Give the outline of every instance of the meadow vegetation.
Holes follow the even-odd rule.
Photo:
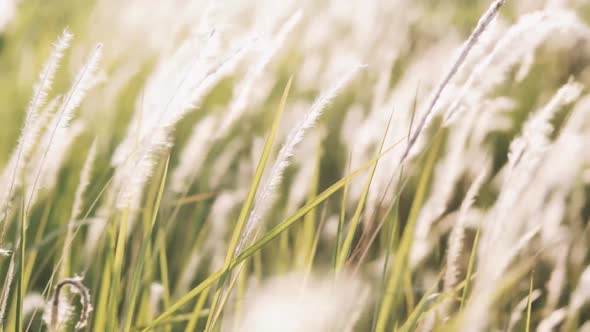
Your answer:
[[[582,0],[350,0],[346,1],[204,0],[0,0],[0,331],[294,331],[590,331],[590,93],[590,2]]]

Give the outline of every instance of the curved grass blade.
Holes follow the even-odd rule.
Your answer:
[[[269,160],[272,149],[279,127],[281,116],[285,108],[286,102],[292,83],[292,76],[288,82],[282,96],[268,137],[265,144],[262,154],[260,158],[246,199],[242,206],[236,225],[232,234],[224,264],[224,269],[228,269],[232,259],[234,256],[239,242],[247,222],[249,213],[254,202],[258,188],[263,176],[267,164]],[[224,276],[220,281],[218,290],[215,294],[207,323],[206,331],[209,326],[213,322],[216,315],[218,302],[223,289],[226,277]]]

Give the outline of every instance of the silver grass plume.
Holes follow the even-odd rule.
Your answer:
[[[301,11],[297,11],[281,28],[268,47],[264,48],[259,58],[248,70],[245,76],[237,85],[234,90],[234,95],[226,111],[221,122],[214,118],[210,115],[195,125],[193,132],[181,154],[180,163],[172,174],[172,190],[177,193],[182,193],[188,189],[187,186],[193,182],[194,177],[198,175],[205,158],[211,147],[212,143],[225,135],[235,124],[247,108],[251,98],[256,81],[260,78],[272,58],[284,43],[289,33],[301,19]]]
[[[78,122],[70,125],[74,112],[78,107],[89,89],[94,85],[96,72],[102,53],[102,44],[98,44],[88,58],[85,64],[76,76],[73,83],[68,92],[63,98],[59,99],[61,103],[44,134],[41,144],[37,149],[32,159],[32,167],[30,175],[31,180],[27,182],[28,187],[25,193],[28,197],[25,213],[27,213],[34,202],[40,185],[47,182],[55,184],[57,177],[57,173],[68,149],[72,143],[74,138],[79,135],[82,129],[82,124]],[[19,238],[16,242],[20,242]]]
[[[517,239],[508,240],[516,234],[511,234],[503,224],[507,216],[508,211],[512,211],[513,219],[518,209],[513,211],[514,204],[518,202],[518,198],[529,184],[534,172],[539,166],[542,159],[550,144],[549,137],[553,130],[551,121],[562,106],[573,103],[581,94],[583,86],[575,81],[571,81],[559,89],[549,102],[540,110],[532,115],[524,124],[520,136],[514,139],[510,145],[508,156],[508,161],[502,190],[490,217],[496,219],[496,222],[487,223],[490,228],[482,239],[482,248],[493,244],[497,250],[500,243],[511,244]],[[500,267],[498,272],[502,271],[504,267]]]
[[[585,303],[590,303],[590,265],[583,270],[581,274],[577,285],[575,289],[572,293],[570,303],[568,307],[569,314],[573,315],[579,311]]]
[[[250,67],[245,77],[236,88],[237,94],[232,100],[229,106],[223,122],[217,132],[216,137],[222,137],[233,126],[240,116],[245,110],[248,105],[248,100],[255,85],[256,80],[260,77],[272,58],[284,44],[289,34],[299,22],[302,16],[302,11],[298,9],[284,24],[279,30],[276,36],[272,41],[270,46],[265,49],[259,60]]]
[[[233,325],[238,331],[251,332],[267,332],[283,330],[286,325],[289,331],[295,332],[316,331],[352,331],[368,300],[368,287],[360,280],[348,275],[340,275],[335,279],[331,277],[320,277],[316,275],[298,274],[294,273],[265,282],[261,287],[251,288],[246,292],[243,318],[236,322],[228,322],[223,324],[228,331]]]
[[[77,138],[81,135],[85,128],[84,123],[80,120],[76,120],[61,131],[59,140],[53,140],[51,147],[51,155],[45,155],[45,148],[53,135],[48,129],[40,139],[40,144],[34,153],[28,166],[26,181],[26,190],[29,195],[28,207],[32,206],[38,200],[38,195],[41,189],[48,191],[53,190],[58,182],[59,174],[71,148]],[[49,128],[52,128],[56,121],[50,121]]]
[[[25,122],[15,150],[12,155],[8,164],[3,171],[0,180],[1,187],[0,192],[0,223],[6,216],[6,210],[14,192],[20,188],[22,177],[26,161],[30,156],[36,145],[35,143],[43,126],[45,125],[46,117],[40,116],[40,112],[46,103],[47,96],[52,86],[55,75],[65,51],[68,47],[73,36],[66,28],[62,34],[54,44],[49,58],[45,64],[34,87],[33,95],[26,110]]]
[[[83,207],[84,198],[83,197],[86,192],[89,185],[92,177],[93,165],[96,159],[97,149],[97,144],[96,140],[94,140],[89,150],[81,172],[80,177],[79,183],[75,193],[74,203],[72,209],[70,220],[71,221],[79,220],[78,219],[81,215]]]
[[[63,57],[64,52],[69,46],[72,36],[66,28],[62,35],[54,45],[51,55],[42,70],[38,80],[34,88],[33,96],[28,106],[25,117],[25,123],[15,151],[11,157],[8,165],[4,170],[0,179],[0,184],[2,188],[0,192],[0,222],[4,221],[0,240],[3,240],[6,227],[7,210],[15,190],[20,188],[25,168],[25,160],[28,159],[35,148],[37,139],[46,123],[49,111],[47,110],[40,114],[40,111],[46,103],[48,93],[51,88],[55,74],[59,66],[60,61]],[[9,291],[11,287],[14,275],[15,257],[13,252],[9,265],[0,299],[0,322],[3,320],[5,312]],[[53,107],[50,103],[49,108]]]
[[[428,124],[433,115],[433,111],[437,105],[438,101],[446,87],[453,77],[461,67],[470,52],[477,43],[479,39],[493,21],[496,18],[501,7],[505,4],[506,0],[495,0],[484,14],[480,18],[476,26],[464,44],[457,58],[448,72],[437,88],[426,111],[410,138],[406,148],[400,159],[400,165],[406,159],[423,130]]]
[[[53,165],[62,163],[57,157],[63,156],[63,143],[72,137],[72,133],[70,130],[70,123],[74,115],[75,110],[78,108],[90,88],[94,85],[96,72],[102,55],[102,44],[97,44],[93,51],[89,56],[85,64],[80,70],[76,76],[69,90],[62,100],[43,141],[44,145],[42,150],[39,152],[37,168],[34,172],[32,183],[29,190],[27,205],[27,211],[35,200],[33,198],[39,188],[38,185],[41,178],[46,170],[46,164]]]
[[[412,266],[414,266],[423,260],[430,251],[432,245],[429,237],[433,223],[445,213],[451,200],[456,186],[467,167],[469,167],[469,163],[464,159],[469,150],[468,147],[469,136],[474,129],[474,124],[476,120],[477,113],[471,113],[466,116],[450,131],[448,139],[446,152],[437,163],[435,170],[431,191],[420,212],[416,224],[415,235],[412,247],[410,259]]]
[[[537,166],[539,159],[549,143],[548,136],[552,133],[553,129],[551,122],[556,113],[562,106],[574,102],[581,94],[583,86],[577,82],[571,81],[560,88],[554,96],[545,107],[531,117],[524,125],[521,136],[516,139],[511,143],[508,155],[508,173],[505,181],[510,181],[513,173],[518,166],[525,163],[530,162]]]
[[[483,170],[476,178],[469,188],[463,201],[460,207],[459,214],[454,224],[450,234],[448,242],[447,265],[444,276],[444,290],[449,291],[456,286],[460,272],[459,263],[459,259],[463,249],[463,244],[468,213],[475,201],[477,195],[483,184],[487,176],[487,170]]]
[[[487,319],[490,308],[493,288],[502,276],[515,254],[540,230],[540,225],[530,230],[523,229],[526,216],[517,208],[517,203],[525,192],[541,161],[549,143],[548,136],[553,128],[550,122],[557,111],[564,105],[571,103],[577,99],[581,93],[582,87],[579,83],[569,82],[558,90],[551,100],[540,110],[532,115],[525,123],[520,136],[514,139],[510,145],[504,180],[500,194],[494,206],[486,218],[478,251],[479,271],[477,276],[471,301],[466,313],[467,320],[463,323],[463,330],[478,331],[485,329],[488,323]]]
[[[531,60],[531,53],[555,31],[567,31],[576,36],[587,36],[590,32],[584,23],[572,12],[565,10],[546,10],[523,15],[518,21],[505,32],[501,39],[497,41],[493,48],[473,69],[454,98],[444,115],[446,126],[460,115],[461,106],[469,99],[469,104],[476,104],[481,101],[482,96],[486,94],[506,79],[508,71],[520,61],[524,61],[525,65],[520,68],[518,75],[523,77],[526,73],[524,68],[531,68],[526,62]]]
[[[365,67],[364,65],[357,65],[348,71],[343,77],[327,90],[320,95],[311,106],[302,121],[299,122],[296,127],[292,129],[278,153],[276,160],[266,178],[266,182],[261,191],[257,193],[252,210],[246,223],[235,253],[239,254],[250,237],[253,231],[258,228],[260,222],[266,215],[273,202],[276,191],[282,180],[285,169],[289,166],[292,157],[296,148],[303,139],[306,132],[314,126],[324,110],[340,92],[357,75],[359,71]]]
[[[112,162],[116,169],[114,181],[116,194],[115,206],[120,209],[130,208],[134,212],[140,203],[145,185],[152,174],[160,155],[172,147],[171,134],[176,124],[190,111],[199,105],[208,92],[221,80],[234,72],[235,68],[252,46],[250,41],[228,54],[220,54],[216,49],[216,34],[213,30],[205,42],[204,49],[195,57],[196,46],[188,40],[172,58],[163,60],[153,76],[149,79],[126,137],[116,150]],[[143,109],[144,102],[147,107]],[[163,92],[166,97],[162,98]]]

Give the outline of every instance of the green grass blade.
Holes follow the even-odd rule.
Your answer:
[[[312,255],[316,220],[316,210],[312,209],[309,213],[304,216],[300,239],[299,246],[296,251],[299,256],[297,260],[299,270],[309,265],[313,259]],[[320,171],[322,152],[320,143],[318,143],[317,153],[316,155],[313,176],[310,181],[311,187],[309,191],[307,201],[311,201],[316,196],[319,185]]]
[[[368,197],[369,191],[378,163],[377,161],[372,167],[366,183],[365,184],[362,194],[350,223],[348,231],[336,262],[336,271],[341,270],[345,263],[350,253],[354,237],[361,219],[361,215]],[[379,148],[379,155],[382,151],[390,128],[393,113],[392,111],[388,123]]]
[[[141,331],[148,331],[165,320],[199,294],[210,287],[222,277],[229,270],[224,268],[216,272],[211,275],[188,293],[180,299],[175,302],[146,327]]]
[[[162,302],[165,307],[169,305],[170,301],[170,292],[169,271],[168,264],[166,252],[166,243],[163,231],[158,234],[159,249],[159,253],[160,271],[162,286]],[[166,332],[170,331],[170,327],[166,325],[165,330]]]
[[[268,232],[259,240],[236,257],[235,262],[232,266],[241,262],[249,257],[287,229],[297,222],[306,214],[318,205],[330,197],[336,192],[342,188],[354,178],[373,166],[380,158],[395,147],[395,145],[385,150],[378,156],[369,161],[359,168],[347,176],[343,178],[325,190],[313,200],[300,209],[294,214]]]
[[[122,213],[120,222],[118,226],[119,230],[117,236],[116,244],[114,252],[114,257],[113,261],[111,289],[109,299],[109,312],[107,325],[108,331],[114,331],[118,323],[118,308],[120,301],[119,297],[120,293],[121,275],[124,259],[127,234],[127,228],[129,220],[129,208],[125,208]]]
[[[196,331],[196,327],[198,323],[199,318],[203,317],[202,316],[202,312],[209,293],[209,289],[205,289],[200,295],[198,299],[194,309],[188,322],[185,329],[185,332],[191,332]]]
[[[108,319],[106,318],[108,308],[109,300],[109,295],[111,282],[112,270],[112,250],[109,248],[107,248],[105,261],[103,265],[104,266],[101,278],[99,281],[98,290],[98,304],[96,309],[94,313],[94,323],[95,321],[94,330],[97,331],[105,331],[106,327],[105,325]],[[112,242],[112,238],[110,235],[108,241]]]
[[[230,261],[229,266],[222,268],[211,275],[181,298],[174,303],[164,312],[157,317],[152,323],[145,327],[143,331],[148,331],[153,327],[169,317],[178,310],[203,291],[208,288],[223,276],[232,268],[250,257],[259,250],[294,224],[302,219],[303,216],[343,187],[353,179],[374,165],[378,160],[397,146],[397,143],[383,151],[380,155],[366,163],[347,176],[338,181],[320,194],[312,201],[307,204],[290,217],[278,225],[249,247],[236,257]]]
[[[24,284],[26,288],[29,283],[32,275],[35,262],[39,252],[39,248],[33,248],[29,250],[27,260],[25,265],[24,280]],[[44,233],[49,219],[49,213],[51,209],[49,204],[47,204],[44,209],[43,213],[38,226],[34,240],[35,243],[39,243],[42,239]]]
[[[526,323],[525,332],[530,332],[531,322],[532,299],[533,283],[533,275],[531,274],[528,297],[527,306],[527,310]]]
[[[22,331],[22,308],[24,293],[26,292],[24,282],[24,269],[25,259],[26,237],[26,217],[25,200],[22,198],[21,209],[20,238],[19,255],[19,265],[17,278],[18,282],[17,291],[16,312],[15,325],[15,331],[19,332]]]
[[[414,331],[416,325],[422,316],[426,311],[426,305],[431,295],[434,293],[438,286],[438,279],[433,285],[423,296],[419,302],[416,306],[411,312],[406,321],[398,330],[400,332],[407,332]]]
[[[153,227],[157,218],[163,195],[170,162],[170,157],[169,155],[165,162],[161,178],[159,189],[151,216],[151,221],[144,233],[141,248],[138,255],[138,260],[137,267],[132,280],[130,291],[128,298],[129,300],[126,306],[126,313],[123,319],[124,328],[123,331],[128,332],[131,330],[131,326],[139,289],[143,273],[143,269],[146,256],[146,251],[153,232]]]
[[[275,139],[278,132],[281,117],[284,110],[292,82],[292,78],[290,78],[285,88],[278,107],[269,135],[267,138],[252,181],[245,201],[242,206],[240,213],[229,244],[223,268],[227,269],[234,255],[246,224],[250,211],[255,199],[258,188],[262,179],[263,174],[270,157]],[[224,285],[225,277],[220,282],[220,286],[214,296],[213,303],[211,307],[206,329],[207,331],[212,323],[217,311],[217,305]]]
[[[309,260],[305,269],[305,274],[306,278],[310,276],[313,266],[314,260],[316,255],[320,240],[321,234],[325,226],[326,218],[327,204],[325,204],[321,214],[319,223],[317,231],[315,233],[311,250]]]
[[[336,242],[333,255],[333,268],[336,269],[336,264],[339,256],[341,245],[342,247],[344,225],[346,214],[346,208],[349,185],[350,184],[346,183],[343,190],[341,205],[337,231],[336,238]],[[351,158],[351,154],[349,154],[349,157],[346,171],[348,172],[350,169]]]
[[[407,262],[413,241],[415,225],[421,208],[425,199],[439,149],[443,141],[435,137],[435,141],[427,156],[424,169],[420,178],[417,190],[411,208],[407,223],[394,259],[394,264],[391,271],[381,306],[379,310],[376,326],[376,332],[384,332],[387,326],[394,302],[398,293],[398,288],[400,287],[401,281],[407,267]]]

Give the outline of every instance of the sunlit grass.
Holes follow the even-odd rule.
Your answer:
[[[270,0],[235,2],[134,0],[58,1],[22,0],[0,36],[0,281],[0,331],[263,331],[437,331],[537,330],[541,327],[561,331],[581,330],[590,326],[588,308],[590,190],[588,142],[590,138],[590,100],[587,94],[590,28],[584,23],[590,11],[582,1],[564,1],[560,9],[537,3],[502,1],[387,1],[336,3],[309,1],[279,5]]]

